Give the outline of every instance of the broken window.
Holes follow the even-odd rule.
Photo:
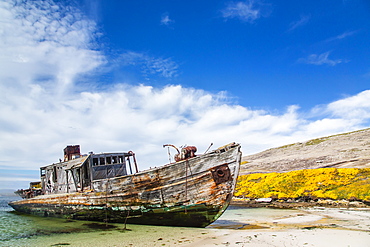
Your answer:
[[[100,157],[100,161],[99,165],[105,165],[105,158],[104,157]]]
[[[94,155],[93,154],[91,163],[92,161],[91,179],[94,180],[101,179],[110,178],[127,175],[125,164],[125,157],[124,153],[116,154],[111,153],[113,154],[100,154]],[[94,164],[98,163],[98,165]],[[84,176],[83,173],[82,176]]]
[[[113,164],[117,164],[118,162],[117,156],[113,156],[112,159],[113,160]]]
[[[123,156],[118,156],[118,163],[124,163],[123,158]]]
[[[56,183],[57,181],[57,168],[55,165],[53,168],[53,182]]]
[[[93,166],[98,166],[98,158],[93,158]]]
[[[83,169],[85,170],[83,170],[84,178],[86,181],[89,177],[89,175],[87,165],[85,165],[87,164],[83,165]]]
[[[112,164],[111,161],[111,157],[106,157],[106,160],[107,164]]]

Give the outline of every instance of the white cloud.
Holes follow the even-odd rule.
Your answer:
[[[234,18],[247,22],[254,22],[254,21],[262,16],[268,15],[268,10],[267,6],[262,4],[260,1],[254,0],[248,0],[246,1],[232,2],[227,5],[221,12],[222,12],[222,17],[226,19],[230,19]]]
[[[292,31],[299,27],[304,25],[308,23],[311,17],[308,15],[301,15],[300,19],[297,21],[290,23],[288,31]]]
[[[328,104],[327,110],[331,112],[333,116],[341,118],[356,120],[361,121],[365,119],[370,119],[370,90],[366,90],[354,96],[347,97],[343,99]]]
[[[169,26],[174,23],[174,20],[170,19],[170,18],[168,13],[164,13],[161,17],[161,22],[160,20],[161,25]]]
[[[44,78],[53,79],[58,85],[58,91],[66,90],[79,74],[90,71],[96,68],[104,62],[104,58],[98,52],[91,49],[92,43],[92,33],[95,28],[95,24],[91,21],[82,19],[80,13],[72,8],[67,8],[56,5],[53,1],[21,2],[6,1],[2,1],[0,7],[1,7],[0,46],[1,51],[0,58],[2,70],[2,77],[8,79],[17,78],[19,83],[30,82],[35,79],[40,78]]]
[[[143,53],[136,52],[132,51],[128,51],[120,55],[120,63],[125,66],[130,66],[128,65],[136,66],[140,66],[142,74],[146,77],[148,77],[151,75],[158,75],[165,78],[173,78],[177,76],[179,67],[177,63],[170,58],[156,58]]]
[[[330,52],[324,52],[326,53],[318,54],[312,54],[310,55],[306,58],[300,58],[298,61],[298,62],[303,63],[317,65],[327,65],[334,66],[341,63],[345,63],[349,61],[341,59],[337,59],[335,60],[329,59]]]
[[[137,153],[138,162],[141,169],[160,165],[168,161],[167,152],[161,147],[165,143],[196,145],[200,154],[213,142],[216,147],[234,141],[242,144],[244,154],[249,154],[273,147],[316,137],[364,127],[369,123],[368,91],[322,106],[326,115],[316,119],[309,119],[299,112],[298,106],[290,106],[281,113],[272,113],[262,110],[253,110],[246,107],[230,103],[224,92],[213,94],[202,90],[174,85],[157,88],[146,85],[133,85],[117,83],[98,92],[92,90],[91,84],[85,87],[76,84],[76,77],[92,72],[103,64],[106,59],[102,53],[89,48],[93,42],[94,25],[79,14],[78,10],[70,9],[64,15],[58,14],[56,10],[64,11],[63,6],[57,6],[51,1],[30,2],[43,4],[43,8],[19,5],[13,6],[9,0],[0,3],[0,95],[0,169],[23,170],[33,170],[37,171],[39,167],[58,161],[65,146],[71,144],[80,144],[84,153],[91,151],[100,152],[123,151],[132,150]],[[142,53],[126,52],[121,59],[128,65],[147,66],[148,73],[158,73],[169,76],[178,68],[167,59],[156,59]],[[62,32],[56,36],[42,34],[53,21],[60,23],[55,25],[54,32]],[[23,187],[28,185],[21,176],[18,186]],[[5,188],[8,183],[0,180],[0,188]],[[73,27],[75,22],[79,23],[79,28]],[[61,16],[69,16],[66,21]],[[40,21],[43,17],[47,16],[46,20]],[[356,110],[361,111],[353,115]]]
[[[145,63],[146,65],[144,72],[148,74],[159,74],[163,76],[163,77],[170,78],[177,76],[178,65],[170,58],[147,58]]]
[[[326,42],[330,42],[332,41],[344,39],[353,35],[357,33],[359,31],[347,31],[343,33],[334,37],[330,38],[324,41]]]

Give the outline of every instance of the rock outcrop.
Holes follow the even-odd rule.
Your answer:
[[[336,168],[370,168],[370,128],[362,130],[315,139],[305,142],[292,144],[270,149],[256,154],[243,157],[243,164],[241,167],[240,175],[259,172],[285,172],[295,170],[306,169],[327,168],[331,167]]]

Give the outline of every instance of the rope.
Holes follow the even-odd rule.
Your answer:
[[[124,230],[129,230],[126,226],[128,218],[129,218],[131,208],[133,200],[132,195],[132,187],[133,186],[129,186],[129,199],[130,197],[129,205],[125,207],[129,208],[128,210],[127,208],[127,213],[124,223]],[[131,185],[132,185],[133,177],[136,175],[131,175]]]
[[[193,179],[193,173],[192,173],[190,165],[188,160],[186,160],[185,163],[185,177],[186,175],[185,184],[185,201],[189,200],[188,199],[188,166],[189,168],[190,174]],[[199,189],[196,182],[194,180],[194,185],[196,188],[198,195],[199,193]],[[187,213],[187,209],[185,204],[185,213]],[[194,200],[194,195],[193,198]]]
[[[191,169],[189,162],[188,162],[185,164],[189,166],[189,168],[190,174],[192,178],[194,177],[192,172]],[[194,180],[194,184],[196,188],[198,195],[199,193],[199,189],[197,184]]]
[[[169,159],[169,163],[171,163],[171,156],[169,146],[168,147],[168,151]]]
[[[185,173],[186,178],[185,185],[185,203],[187,200],[187,176],[188,178],[187,174],[188,160],[186,160],[186,165],[185,166],[186,170],[185,168],[186,172],[186,175]],[[185,214],[187,214],[187,209],[185,204]]]
[[[108,193],[108,188],[109,178],[107,178],[106,187],[106,191],[105,200],[106,198],[105,205],[105,217],[106,229],[108,225],[108,213],[107,211],[108,207],[107,205],[108,201],[107,197]]]
[[[130,210],[127,210],[127,214],[124,222],[124,230],[127,230],[126,224],[127,222],[127,220],[129,216]]]

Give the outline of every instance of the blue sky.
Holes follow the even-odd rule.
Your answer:
[[[27,187],[29,181],[38,180],[38,168],[58,161],[65,145],[80,144],[83,153],[133,150],[137,156],[141,169],[161,165],[168,161],[167,150],[162,149],[162,144],[195,145],[201,153],[212,141],[215,147],[234,141],[241,143],[245,155],[286,144],[305,141],[314,138],[370,127],[370,2],[364,0],[344,1],[148,1],[89,0],[81,1],[30,1],[0,0],[0,188],[16,188]]]
[[[287,105],[298,104],[303,108],[308,109],[318,104],[324,104],[348,95],[354,94],[367,89],[369,80],[366,76],[369,72],[369,31],[370,3],[365,1],[286,1],[282,3],[277,1],[248,1],[244,2],[218,1],[159,1],[109,1],[109,5],[100,1],[87,5],[83,10],[97,22],[102,31],[104,40],[109,48],[111,59],[126,51],[145,53],[149,56],[166,59],[174,63],[173,72],[167,79],[150,76],[148,81],[153,85],[163,86],[170,83],[203,89],[211,92],[226,91],[240,104],[260,108],[283,108]],[[128,68],[118,67],[117,76],[120,80],[120,72]],[[142,75],[138,74],[134,81],[143,81]],[[113,81],[109,78],[108,83]]]

